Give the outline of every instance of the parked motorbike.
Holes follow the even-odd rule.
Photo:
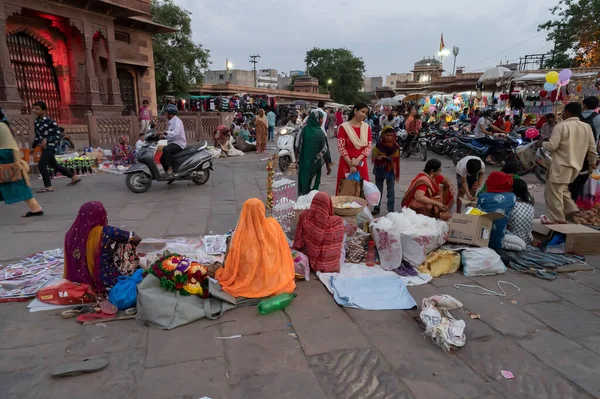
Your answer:
[[[183,150],[173,156],[173,174],[160,173],[154,158],[158,147],[159,137],[154,130],[154,126],[152,124],[145,136],[145,142],[138,152],[135,163],[125,172],[126,176],[126,185],[133,193],[142,193],[148,191],[152,184],[152,180],[159,181],[171,181],[190,180],[199,185],[205,184],[209,179],[211,170],[213,170],[212,159],[212,154],[206,150],[207,143],[196,143],[188,146]]]
[[[504,139],[496,139],[496,150],[492,158],[492,162],[497,165],[502,165],[508,163],[515,163],[518,167],[517,173],[521,176],[528,174],[534,169],[535,164],[525,163],[522,161],[516,149],[523,143],[520,139],[515,139],[510,136]],[[457,148],[452,154],[452,160],[455,166],[464,156],[474,155],[479,157],[485,161],[490,153],[492,145],[482,144],[475,139],[471,139],[459,137],[456,142]]]
[[[290,165],[296,162],[295,147],[294,148],[295,138],[296,134],[298,133],[296,128],[288,127],[283,127],[277,134],[277,139],[278,161],[279,167],[282,172],[287,171]]]
[[[427,161],[427,130],[421,130],[417,136],[412,138],[409,144],[407,144],[408,138],[408,133],[404,130],[398,130],[396,133],[397,137],[397,141],[401,149],[402,156],[406,158],[410,157],[411,154],[415,154],[419,153],[422,161]]]

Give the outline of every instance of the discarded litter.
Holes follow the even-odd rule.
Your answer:
[[[515,300],[511,300],[511,302],[513,305],[517,305],[518,303],[519,302]]]
[[[232,335],[234,336],[220,337],[215,337],[215,339],[225,340],[232,339],[240,338],[243,336],[241,335]]]
[[[480,319],[480,315],[478,314],[473,313],[469,312],[467,312],[469,315],[471,319]]]
[[[448,312],[450,310],[462,308],[462,303],[453,297],[445,295],[437,295],[423,299],[420,317],[426,328],[425,334],[431,337],[435,343],[443,349],[449,351],[464,346],[466,342],[466,337],[464,333],[465,323],[463,320],[457,320]]]
[[[501,370],[501,375],[506,379],[514,379],[514,376],[512,372],[510,371],[505,370]]]
[[[288,333],[289,336],[295,339],[298,339],[298,337],[296,333]]]
[[[258,305],[258,310],[261,315],[265,315],[269,314],[278,310],[282,310],[290,304],[296,296],[296,294],[282,293],[282,294],[266,299],[261,300]]]
[[[99,327],[107,328],[107,325],[103,323],[97,323],[96,325]]]

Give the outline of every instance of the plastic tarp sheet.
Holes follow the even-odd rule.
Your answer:
[[[406,288],[410,281],[425,283],[431,280],[431,275],[422,275],[411,277],[402,277],[393,272],[383,270],[380,266],[368,267],[363,264],[354,264],[346,263],[342,265],[339,273],[317,273],[318,277],[334,297],[336,303],[343,306],[367,310],[381,310],[410,309],[416,306],[416,303]]]

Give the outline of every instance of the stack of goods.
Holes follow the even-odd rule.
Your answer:
[[[196,295],[204,298],[208,297],[208,268],[183,256],[166,252],[165,254],[154,262],[148,271],[159,279],[162,287],[169,291],[174,292],[178,291],[182,295],[187,296],[192,295]]]
[[[581,211],[575,215],[573,219],[576,223],[593,226],[600,226],[600,204],[596,204],[593,208],[586,210]]]
[[[444,222],[419,214],[408,208],[403,208],[403,213],[392,212],[383,217],[374,220],[371,224],[373,237],[379,253],[382,268],[386,270],[392,270],[400,268],[403,260],[413,267],[419,267],[426,259],[428,253],[438,248],[446,242],[449,232],[449,226]]]
[[[60,165],[68,169],[77,175],[81,175],[92,174],[93,172],[92,166],[96,166],[96,159],[85,157],[76,157],[72,158],[59,159],[57,160]],[[51,170],[51,172],[56,178],[58,172],[54,170]]]
[[[296,204],[297,192],[296,182],[292,180],[285,178],[280,174],[278,174],[273,182],[271,187],[272,191],[272,201],[271,216],[277,220],[286,234],[289,234],[292,230],[292,221],[295,217],[295,213],[294,208]]]
[[[39,290],[43,287],[62,278],[64,267],[64,257],[62,249],[54,249],[33,255],[21,261],[4,266],[0,266],[0,301],[8,301],[34,297]]]

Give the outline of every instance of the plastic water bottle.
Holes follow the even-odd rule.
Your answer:
[[[260,314],[265,315],[269,314],[278,310],[282,310],[290,304],[297,295],[295,294],[284,293],[279,295],[266,299],[260,301],[258,305],[258,310]]]
[[[374,241],[369,241],[368,247],[366,255],[366,265],[370,267],[371,267],[375,266],[376,262],[375,245]]]

